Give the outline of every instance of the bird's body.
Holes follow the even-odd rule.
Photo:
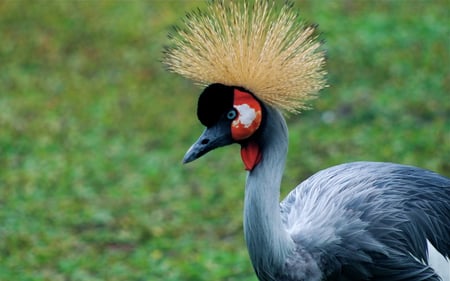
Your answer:
[[[303,182],[290,192],[278,208],[280,185],[287,149],[287,130],[282,116],[273,108],[266,111],[271,124],[261,130],[261,148],[265,157],[249,174],[246,186],[244,217],[245,236],[252,261],[260,280],[284,280],[289,281],[312,280],[439,280],[432,268],[427,267],[427,239],[444,256],[450,256],[450,179],[420,168],[390,163],[370,162],[358,162],[342,164],[320,171]],[[450,270],[448,263],[442,270]]]
[[[324,55],[314,37],[315,26],[304,26],[288,4],[278,10],[264,0],[241,4],[226,1],[211,1],[208,13],[194,13],[186,18],[185,27],[172,37],[174,45],[166,50],[165,62],[171,70],[207,86],[199,97],[197,116],[206,129],[185,155],[184,162],[190,162],[216,148],[234,143],[241,144],[241,156],[248,174],[245,190],[244,217],[244,234],[251,261],[260,281],[399,281],[440,280],[434,269],[428,265],[428,244],[432,245],[446,259],[440,267],[449,271],[448,258],[450,254],[450,179],[432,172],[410,166],[388,163],[364,162],[347,163],[318,172],[300,184],[280,203],[280,186],[288,148],[288,130],[281,111],[297,112],[325,86]]]
[[[428,240],[444,256],[450,256],[450,245],[448,239],[450,231],[450,224],[441,224],[450,221],[450,180],[435,173],[414,167],[390,163],[372,162],[354,162],[331,167],[316,174],[293,190],[281,204],[281,214],[286,230],[298,246],[306,247],[305,251],[310,251],[310,255],[321,261],[318,265],[323,275],[324,280],[438,280],[434,273],[446,273],[447,279],[450,266],[448,262],[441,268],[428,268]]]

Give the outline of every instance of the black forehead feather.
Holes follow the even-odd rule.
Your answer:
[[[207,127],[210,127],[215,124],[226,111],[232,108],[234,95],[233,94],[233,87],[223,85],[223,84],[216,83],[210,85],[204,89],[198,100],[197,115],[201,123]]]

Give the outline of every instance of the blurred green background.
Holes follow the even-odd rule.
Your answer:
[[[183,154],[203,130],[195,115],[197,96],[201,90],[189,81],[165,71],[160,62],[162,49],[170,26],[179,23],[185,12],[205,4],[199,1],[89,1],[59,0],[36,1],[4,0],[0,3],[0,280],[241,280],[256,281],[244,245],[241,221],[245,174],[237,146],[220,149],[189,165],[181,165]],[[377,1],[310,1],[297,1],[294,6],[308,22],[319,23],[328,55],[329,87],[311,105],[314,109],[288,119],[290,130],[290,150],[282,191],[283,196],[301,181],[316,171],[338,163],[359,160],[391,161],[419,166],[450,176],[450,61],[449,57],[450,23],[449,5],[445,0]]]

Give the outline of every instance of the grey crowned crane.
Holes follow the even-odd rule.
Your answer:
[[[197,116],[206,129],[184,156],[185,163],[195,160],[213,149],[235,143],[240,144],[242,159],[248,172],[245,189],[244,218],[244,234],[251,261],[259,280],[270,281],[362,280],[402,280],[406,281],[433,280],[450,280],[448,258],[450,254],[450,179],[436,173],[415,167],[390,163],[364,162],[347,163],[320,171],[300,184],[280,203],[280,186],[288,148],[288,132],[282,111],[297,113],[325,86],[324,55],[314,34],[315,26],[304,25],[288,3],[280,7],[266,1],[253,1],[249,4],[229,1],[211,1],[205,12],[197,11],[184,18],[184,27],[176,29],[170,37],[171,43],[165,51],[164,62],[170,70],[206,86],[199,98]],[[433,265],[435,255],[442,258]]]

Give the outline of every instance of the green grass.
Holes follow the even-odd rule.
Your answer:
[[[184,152],[203,130],[195,116],[196,97],[201,90],[182,78],[166,72],[159,61],[170,25],[178,23],[185,12],[201,6],[204,2],[146,1],[32,1],[4,0],[0,7],[0,280],[240,280],[256,281],[243,242],[241,221],[245,174],[236,146],[220,149],[189,165],[180,164]],[[288,119],[290,130],[290,151],[282,192],[283,196],[299,182],[316,171],[334,164],[357,160],[391,161],[419,166],[450,175],[450,124],[449,17],[447,1],[299,1],[295,6],[308,21],[319,23],[328,56],[329,86],[311,106],[315,109]]]

